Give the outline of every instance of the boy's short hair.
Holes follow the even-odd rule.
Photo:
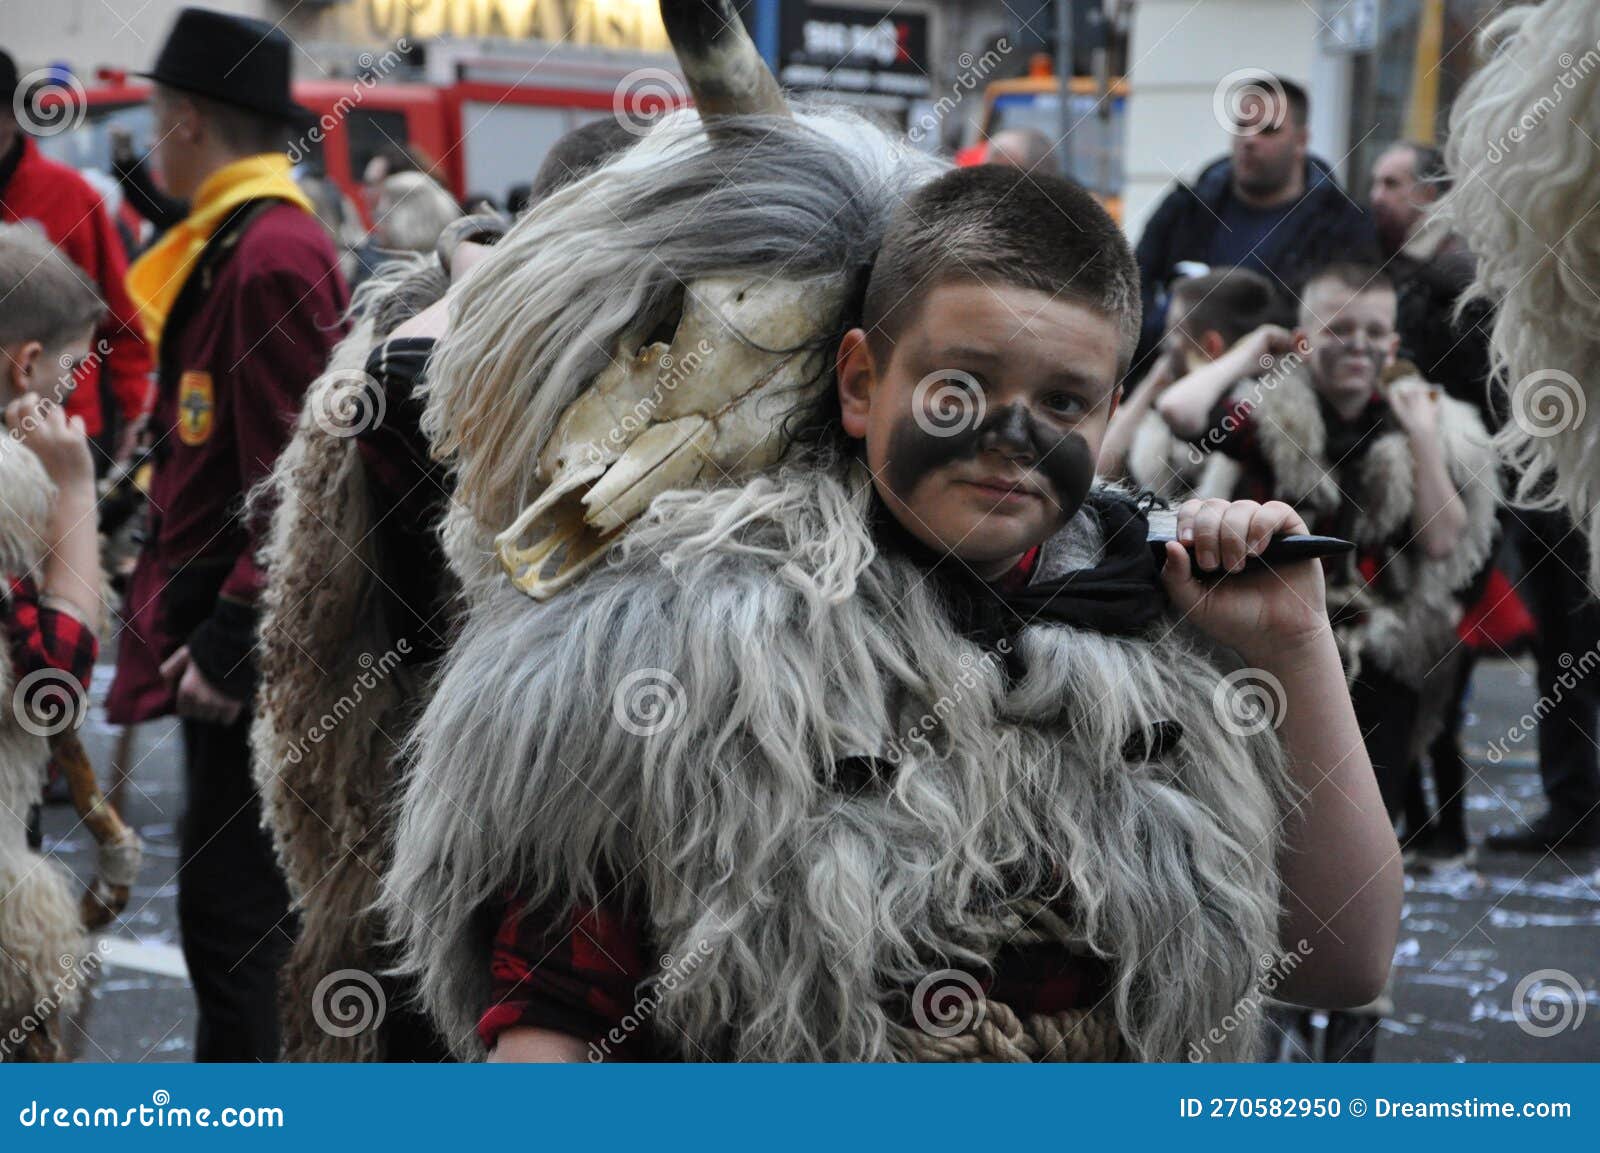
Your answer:
[[[1092,195],[1076,184],[1053,175],[998,166],[981,166],[950,171],[911,194],[891,219],[868,282],[861,316],[876,356],[886,364],[896,338],[917,314],[926,295],[940,284],[963,280],[1031,289],[1087,306],[1107,317],[1120,331],[1119,373],[1127,370],[1140,332],[1141,300],[1138,268],[1124,234]]]
[[[1313,272],[1306,279],[1300,293],[1300,317],[1302,325],[1311,316],[1307,302],[1314,288],[1320,284],[1335,284],[1357,294],[1380,292],[1396,293],[1396,286],[1390,275],[1379,265],[1353,261],[1331,263]]]
[[[1181,280],[1172,288],[1172,299],[1186,309],[1179,326],[1195,339],[1209,331],[1218,332],[1228,346],[1266,324],[1292,325],[1294,321],[1291,310],[1268,277],[1244,268],[1223,268],[1204,275]]]
[[[99,294],[86,277],[40,230],[28,224],[0,225],[0,301],[0,346],[36,340],[51,351],[89,334],[102,319],[105,309]]]

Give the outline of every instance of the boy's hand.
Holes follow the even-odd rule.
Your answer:
[[[76,416],[68,418],[60,405],[33,394],[29,394],[15,400],[5,408],[5,420],[8,428],[16,439],[35,453],[52,481],[66,498],[93,498],[94,470],[82,419]]]
[[[1194,566],[1181,543],[1169,542],[1162,579],[1175,607],[1182,615],[1214,639],[1234,649],[1253,664],[1270,665],[1292,655],[1329,629],[1320,561],[1301,562],[1270,570],[1263,569],[1212,583],[1202,582],[1193,570],[1213,575],[1238,574],[1249,556],[1259,555],[1273,535],[1305,533],[1309,531],[1298,513],[1286,503],[1212,500],[1190,500],[1178,508],[1178,541],[1192,541],[1195,553]]]
[[[1259,327],[1245,338],[1247,346],[1250,350],[1250,358],[1259,362],[1264,358],[1281,356],[1295,350],[1296,344],[1294,335],[1290,330],[1274,324],[1267,324]]]
[[[1437,435],[1441,404],[1438,388],[1405,387],[1391,390],[1387,397],[1390,408],[1402,429],[1413,442],[1432,442]]]

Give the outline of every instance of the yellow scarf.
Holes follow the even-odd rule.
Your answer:
[[[151,348],[157,348],[169,312],[210,238],[234,208],[250,200],[272,198],[292,202],[307,212],[314,211],[310,201],[293,180],[288,156],[269,152],[237,160],[212,173],[200,186],[187,218],[167,232],[127,270],[126,286],[139,315]]]

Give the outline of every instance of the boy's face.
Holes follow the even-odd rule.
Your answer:
[[[1025,552],[1060,528],[1080,506],[1091,484],[1102,439],[1117,399],[1119,329],[1109,318],[1078,303],[1032,289],[959,282],[934,286],[895,342],[887,365],[877,363],[862,329],[852,330],[840,346],[838,376],[845,431],[863,442],[878,493],[904,527],[929,547],[961,557],[979,575],[990,579],[1009,570]]]
[[[1398,345],[1395,293],[1384,286],[1359,291],[1334,281],[1314,281],[1307,289],[1301,308],[1301,326],[1314,388],[1337,410],[1348,412],[1360,409],[1378,386],[1382,373],[1393,361]]]
[[[73,376],[77,368],[89,355],[91,332],[85,332],[81,337],[62,346],[47,348],[38,341],[25,341],[0,349],[4,359],[0,366],[0,402],[7,404],[30,392],[61,403],[72,388]]]

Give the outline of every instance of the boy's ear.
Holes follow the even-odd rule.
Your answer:
[[[35,339],[21,342],[4,351],[4,379],[7,386],[8,399],[15,399],[31,390],[35,366],[43,353],[43,344]]]
[[[849,330],[841,340],[836,360],[836,371],[842,423],[845,433],[854,439],[865,439],[872,397],[877,381],[877,368],[866,332],[860,327]]]
[[[1214,330],[1208,330],[1201,335],[1199,343],[1200,347],[1208,360],[1216,360],[1226,351],[1228,346],[1221,332]]]

